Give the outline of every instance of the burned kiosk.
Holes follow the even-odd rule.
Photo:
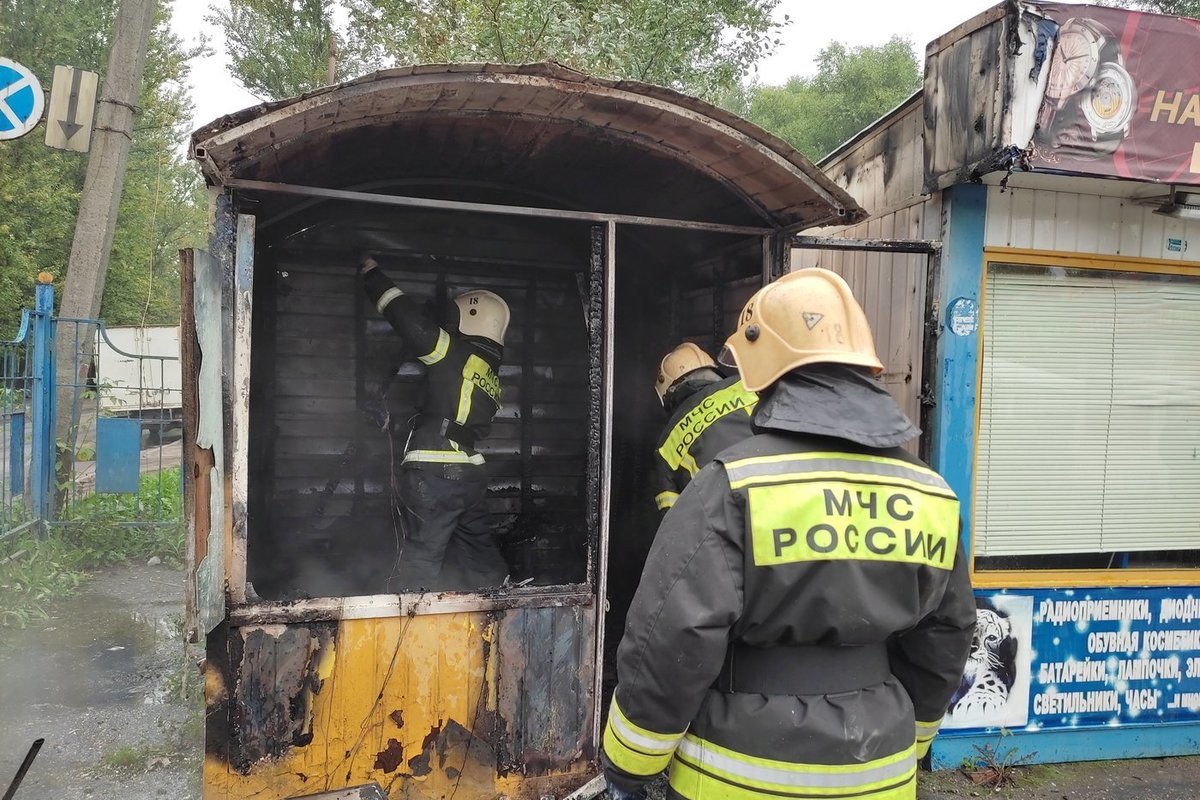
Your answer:
[[[223,118],[194,134],[192,149],[212,190],[212,245],[184,258],[184,356],[193,631],[205,639],[208,714],[205,797],[285,798],[378,783],[390,797],[561,797],[594,771],[606,651],[614,645],[657,520],[648,480],[650,449],[664,419],[651,389],[658,358],[684,337],[711,349],[725,336],[749,293],[787,268],[790,234],[810,226],[861,219],[862,209],[792,148],[741,119],[677,92],[636,83],[595,80],[555,65],[449,65],[392,70]],[[503,406],[488,437],[477,444],[489,467],[488,509],[514,584],[478,593],[396,594],[390,579],[399,537],[392,484],[423,372],[364,295],[356,261],[371,250],[392,280],[436,314],[463,288],[486,288],[505,298],[513,313],[500,374]]]

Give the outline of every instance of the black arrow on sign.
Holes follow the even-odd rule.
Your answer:
[[[82,76],[82,70],[74,69],[72,73],[71,88],[66,120],[60,120],[59,124],[67,140],[69,140],[84,127],[75,121],[77,116]]]

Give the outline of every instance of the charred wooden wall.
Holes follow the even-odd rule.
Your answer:
[[[565,795],[590,777],[594,760],[594,611],[585,607],[511,609],[494,612],[226,627],[209,640],[206,665],[207,731],[204,769],[205,797],[223,800],[250,797],[277,800],[377,782],[391,798],[485,800],[501,796],[524,799]]]
[[[360,252],[373,249],[385,270],[408,295],[421,299],[438,320],[456,292],[475,287],[490,289],[508,300],[512,313],[501,374],[503,406],[488,437],[479,443],[491,478],[488,505],[516,580],[531,577],[540,584],[582,582],[586,565],[583,480],[586,456],[587,342],[580,278],[586,270],[586,227],[532,229],[527,223],[439,215],[361,213],[323,218],[297,235],[263,238],[256,265],[252,470],[251,579],[261,592],[278,596],[355,594],[385,591],[397,534],[391,485],[422,390],[423,369],[366,299],[356,268]]]
[[[1008,138],[1006,129],[1011,123],[1008,106],[1012,94],[1008,79],[1009,36],[1014,24],[1008,4],[996,6],[930,43],[927,48],[924,84],[924,183],[929,190],[942,189],[954,184],[975,179],[1001,164]]]
[[[643,237],[644,252],[661,254],[662,269],[648,269],[648,263],[618,249],[615,361],[614,466],[611,485],[613,516],[609,547],[610,557],[606,646],[610,659],[620,639],[629,606],[660,519],[654,500],[654,448],[668,418],[652,389],[662,357],[684,339],[694,341],[716,358],[746,301],[761,285],[761,243],[756,239],[733,239],[725,235],[702,238],[707,257],[697,262],[677,259],[683,239],[698,240],[695,233],[656,231]]]

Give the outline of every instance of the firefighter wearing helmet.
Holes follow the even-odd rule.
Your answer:
[[[487,485],[483,456],[474,448],[488,434],[501,402],[499,371],[510,313],[504,299],[489,291],[477,289],[458,294],[450,308],[458,323],[440,327],[425,315],[422,309],[385,275],[374,258],[364,255],[359,268],[370,300],[427,370],[423,397],[401,458],[397,489],[403,508],[407,535],[400,554],[396,582],[401,590],[470,590],[501,585],[508,573],[485,508]]]
[[[793,272],[754,294],[726,348],[748,390],[759,392],[753,436],[725,450],[695,476],[661,524],[635,596],[618,653],[618,678],[603,739],[603,759],[611,797],[641,797],[648,781],[667,768],[672,798],[757,798],[804,797],[906,800],[915,798],[917,760],[927,752],[964,668],[976,615],[959,534],[959,502],[943,478],[900,447],[919,433],[875,378],[882,370],[864,314],[841,277],[822,269]]]
[[[655,501],[659,510],[664,512],[672,506],[693,476],[720,452],[751,434],[751,416],[758,397],[746,390],[737,376],[727,378],[718,373],[715,361],[695,343],[684,342],[667,354],[661,363],[654,388],[660,402],[670,417],[655,446]]]

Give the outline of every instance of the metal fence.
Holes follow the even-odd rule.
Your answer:
[[[0,536],[15,534],[31,526],[37,518],[27,501],[31,494],[31,478],[33,474],[30,461],[33,420],[35,378],[33,374],[35,333],[44,333],[41,312],[24,310],[21,325],[15,339],[0,342]],[[40,342],[43,353],[47,343]],[[37,380],[44,380],[44,375],[39,374]]]
[[[142,526],[180,524],[182,478],[179,468],[182,398],[179,369],[177,328],[108,329],[102,321],[53,317],[53,286],[38,284],[34,310],[24,312],[17,338],[0,344],[0,485],[0,539],[34,527],[43,534],[51,526],[89,520],[103,512],[107,524]],[[118,502],[104,498],[124,494]],[[147,341],[157,331],[158,341]]]

